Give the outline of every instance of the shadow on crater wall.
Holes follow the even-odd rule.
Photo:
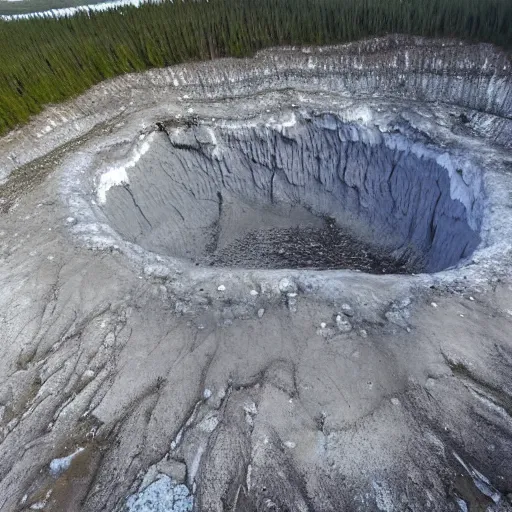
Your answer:
[[[185,259],[202,266],[210,265],[255,268],[351,268],[371,272],[441,271],[470,256],[478,245],[481,219],[481,193],[464,182],[461,169],[448,169],[441,164],[444,160],[421,142],[410,140],[401,133],[382,133],[376,128],[345,122],[330,114],[310,116],[291,111],[283,121],[265,122],[171,125],[159,124],[159,131],[153,132],[145,142],[147,151],[129,170],[122,186],[110,186],[102,208],[111,226],[126,239],[156,253]]]

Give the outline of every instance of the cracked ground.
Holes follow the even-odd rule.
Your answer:
[[[10,174],[1,182],[0,245],[0,510],[99,511],[167,510],[228,511],[512,511],[512,283],[509,257],[482,259],[445,275],[369,275],[359,272],[290,274],[285,271],[244,273],[225,270],[168,271],[147,258],[141,265],[120,243],[84,244],[74,196],[67,193],[79,180],[68,156],[89,162],[91,153],[109,163],[123,153],[126,144],[162,119],[163,102],[166,117],[193,109],[198,116],[208,119],[241,111],[245,117],[299,101],[310,108],[335,108],[359,119],[361,110],[343,96],[306,89],[290,93],[284,86],[306,71],[292,59],[310,61],[310,54],[282,59],[293,71],[279,76],[266,92],[247,96],[247,83],[240,80],[243,96],[233,99],[222,89],[211,104],[183,97],[183,91],[167,90],[166,70],[110,82],[87,94],[101,102],[85,110],[86,97],[66,106],[54,107],[27,127],[25,133],[0,140],[0,156]],[[452,121],[447,106],[408,104],[403,109],[426,133],[444,143],[445,131],[459,143],[483,136],[485,143],[473,145],[494,171],[511,154],[506,142],[507,116],[493,113],[488,124],[475,122],[472,132]],[[241,66],[269,67],[264,53],[261,61],[221,61],[219,75]],[[389,108],[383,100],[364,99],[365,111]],[[54,131],[38,137],[49,120],[67,118]],[[406,40],[406,50],[424,57],[425,49]],[[509,198],[497,215],[509,226]],[[461,106],[454,100],[447,103],[457,119]],[[485,114],[463,106],[478,122]],[[85,189],[84,197],[91,205],[96,196]],[[430,128],[434,118],[443,128]],[[234,98],[235,84],[226,86]],[[507,187],[495,187],[508,197]]]

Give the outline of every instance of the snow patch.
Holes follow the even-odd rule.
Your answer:
[[[118,167],[112,167],[100,176],[99,183],[97,189],[97,197],[100,204],[104,204],[106,201],[106,193],[114,186],[129,184],[127,169],[133,168],[144,154],[149,150],[151,141],[153,134],[150,134],[143,142],[141,145],[134,150],[132,158],[125,164]]]

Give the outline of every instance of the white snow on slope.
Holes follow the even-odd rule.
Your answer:
[[[127,172],[127,169],[132,168],[136,165],[142,156],[149,150],[151,139],[153,134],[150,134],[139,147],[135,148],[132,158],[125,164],[118,167],[112,167],[102,174],[101,174],[97,188],[97,195],[98,201],[103,205],[106,201],[106,194],[108,190],[114,186],[117,186],[125,184],[129,184],[129,180]]]

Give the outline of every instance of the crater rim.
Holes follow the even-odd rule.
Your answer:
[[[399,126],[384,132],[378,125],[366,124],[363,119],[344,121],[333,112],[316,113],[291,109],[263,120],[248,119],[235,121],[195,119],[161,121],[137,144],[128,161],[99,172],[95,181],[98,203],[114,229],[123,238],[153,253],[178,260],[182,265],[213,266],[227,270],[350,270],[365,271],[362,260],[350,267],[350,262],[359,258],[351,252],[351,244],[373,257],[371,264],[365,261],[369,273],[434,273],[462,265],[481,244],[480,231],[483,215],[481,170],[461,159],[439,149],[417,133],[412,135]],[[288,210],[302,208],[318,219],[331,219],[337,227],[328,232],[329,241],[340,252],[327,255],[335,262],[331,266],[318,257],[309,268],[300,259],[288,266],[270,251],[254,257],[229,252],[258,252],[259,247],[235,238],[231,247],[224,242],[221,257],[195,254],[191,247],[187,248],[187,236],[203,230],[201,250],[208,253],[213,231],[222,239],[224,231],[235,230],[248,209],[255,219],[259,215],[267,224],[260,229],[242,231],[240,237],[249,236],[263,244],[268,244],[266,232],[271,230],[274,246],[284,228],[267,213],[274,210],[284,217]],[[297,251],[306,230],[311,240],[321,239],[326,230],[318,225],[312,230],[307,223],[292,233],[297,239]],[[228,226],[223,225],[223,206],[227,204],[238,218]],[[210,216],[210,227],[197,223],[194,216]],[[165,197],[155,200],[143,187]],[[165,239],[177,240],[176,247],[168,246]],[[291,164],[285,160],[288,151],[293,151]],[[371,238],[385,235],[386,244]],[[169,155],[162,154],[162,146],[168,144]],[[191,168],[186,160],[189,156],[195,160]],[[175,223],[176,227],[166,232],[168,223]],[[157,229],[164,232],[151,241]],[[156,154],[156,165],[151,161],[152,153]],[[307,190],[316,187],[313,197]],[[187,198],[174,196],[182,191]],[[381,259],[372,267],[378,253]],[[426,223],[423,217],[428,214],[431,218]],[[251,182],[246,167],[250,168]],[[403,223],[408,223],[406,234]]]

